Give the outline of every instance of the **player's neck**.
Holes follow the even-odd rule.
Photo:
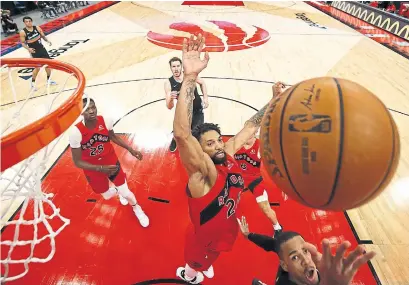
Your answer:
[[[183,81],[183,73],[181,73],[180,76],[176,77],[174,74],[173,77],[176,81],[181,82]]]
[[[93,129],[95,128],[97,124],[97,120],[96,119],[94,120],[89,120],[85,121],[84,119],[84,125],[89,129]]]

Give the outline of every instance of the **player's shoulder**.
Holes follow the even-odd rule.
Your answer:
[[[82,137],[82,133],[80,129],[77,125],[78,124],[71,126],[68,131],[68,135],[70,140],[75,139],[81,138]]]
[[[97,120],[106,122],[108,121],[112,121],[112,118],[110,116],[102,115],[98,115],[97,118]]]

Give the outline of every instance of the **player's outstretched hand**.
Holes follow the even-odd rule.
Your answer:
[[[320,285],[349,285],[359,268],[375,256],[375,252],[366,252],[362,246],[359,246],[346,257],[344,257],[346,251],[351,245],[348,241],[344,241],[341,245],[338,246],[335,257],[331,252],[329,241],[326,239],[322,240],[323,254],[320,253],[315,246],[309,243],[306,243],[305,247],[311,254],[312,259],[315,263],[320,274]]]
[[[283,92],[285,87],[285,83],[284,85],[281,81],[277,82],[273,85],[272,90],[273,88],[273,98],[277,98],[276,97],[281,95]]]
[[[200,57],[203,47],[205,43],[205,39],[200,33],[195,40],[193,35],[188,39],[183,39],[182,57],[184,73],[186,75],[197,75],[204,69],[205,69],[209,61],[209,55],[206,51],[203,61]]]
[[[139,160],[142,160],[143,156],[141,152],[133,149],[132,148],[129,152],[136,158]]]
[[[249,234],[249,227],[246,221],[245,216],[242,216],[241,222],[239,218],[237,218],[238,224],[239,222],[240,229],[243,235],[247,237]]]

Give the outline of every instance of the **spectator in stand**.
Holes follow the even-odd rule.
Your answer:
[[[10,11],[1,9],[1,21],[2,27],[5,33],[19,33],[19,31],[17,25],[10,16]]]
[[[370,6],[375,8],[379,8],[378,7],[379,4],[378,1],[371,1],[369,5]]]
[[[40,9],[44,10],[44,11],[49,13],[49,17],[52,18],[58,17],[58,14],[55,8],[50,5],[48,1],[38,1],[37,4]],[[51,14],[54,13],[54,15]]]
[[[395,4],[391,1],[389,1],[389,3],[387,7],[386,11],[394,14],[396,12],[396,8]]]
[[[401,15],[403,17],[409,18],[409,3],[401,3],[400,8],[399,15]]]

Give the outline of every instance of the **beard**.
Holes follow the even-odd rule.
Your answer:
[[[226,162],[227,158],[226,153],[224,151],[220,151],[218,152],[211,158],[215,165],[225,164],[224,163]],[[223,154],[223,156],[220,155]]]

